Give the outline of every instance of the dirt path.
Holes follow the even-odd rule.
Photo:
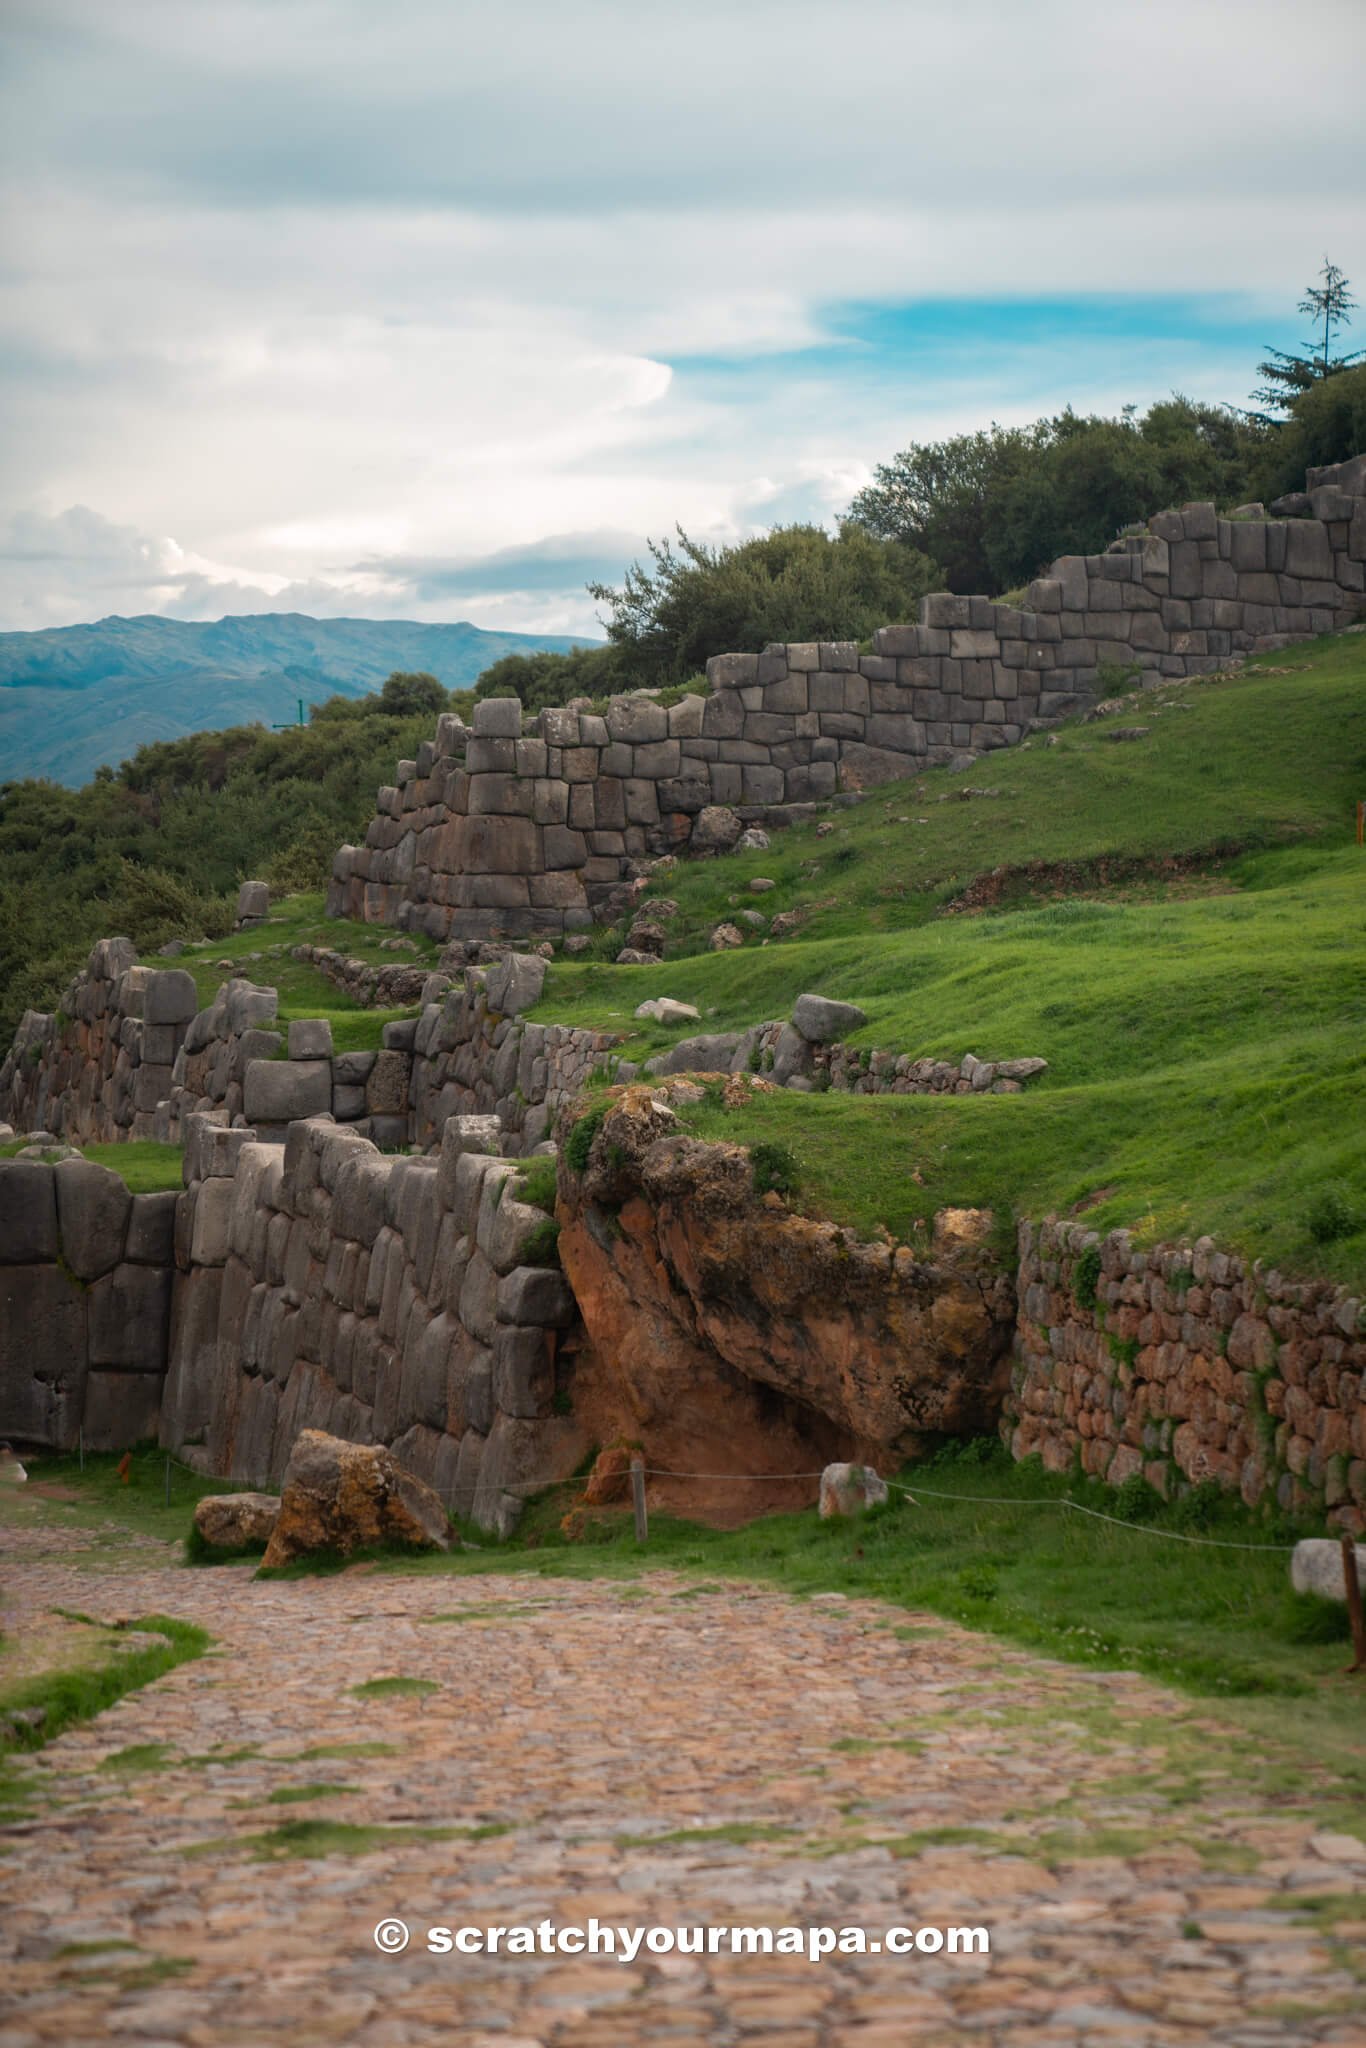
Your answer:
[[[205,1625],[216,1648],[54,1743],[29,1766],[41,1802],[0,1856],[0,2048],[62,2043],[249,2044],[589,2048],[650,2042],[673,2048],[883,2048],[965,2041],[1056,2048],[1128,2043],[1366,2044],[1360,1985],[1343,1944],[1366,1931],[1366,1904],[1334,1929],[1288,1906],[1356,1891],[1366,1876],[1361,1845],[1297,1818],[1209,1712],[1137,1678],[1057,1667],[936,1621],[837,1596],[809,1600],[658,1575],[629,1586],[532,1578],[348,1574],[330,1579],[254,1584],[247,1570],[184,1571],[157,1545],[9,1528],[1,1599],[7,1631],[64,1606],[104,1618],[162,1612]],[[496,1957],[427,1953],[428,1926],[587,1922],[863,1926],[986,1926],[991,1955],[742,1956]],[[380,1954],[372,1928],[395,1914],[415,1930],[405,1954]],[[427,1678],[433,1691],[356,1696],[353,1687],[384,1677]],[[298,1840],[299,1827],[322,1820],[394,1832]],[[321,1784],[347,1788],[298,1801],[282,1796]]]

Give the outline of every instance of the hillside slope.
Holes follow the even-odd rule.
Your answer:
[[[1366,1128],[1360,1102],[1361,1047],[1366,1026],[1365,855],[1354,843],[1354,805],[1366,783],[1366,634],[1350,633],[1252,662],[1244,676],[1175,684],[1119,711],[980,762],[968,777],[941,770],[881,790],[833,820],[775,835],[769,850],[681,866],[658,877],[641,907],[663,903],[668,955],[657,967],[557,962],[537,1016],[623,1032],[639,1058],[683,1035],[633,1021],[638,1002],[661,994],[696,1004],[707,1032],[783,1017],[807,988],[860,1004],[869,1019],[852,1043],[941,1058],[1043,1056],[1050,1070],[1019,1096],[764,1095],[733,1111],[710,1099],[690,1114],[701,1133],[785,1144],[796,1157],[803,1205],[912,1242],[939,1206],[991,1203],[1001,1218],[1076,1207],[1099,1227],[1126,1225],[1149,1235],[1215,1232],[1254,1254],[1352,1282],[1366,1281]],[[743,911],[796,914],[796,932],[776,940],[742,922]],[[749,935],[740,950],[710,951],[709,933],[723,919]]]
[[[427,670],[450,688],[469,687],[484,669],[508,654],[567,650],[584,642],[570,638],[484,631],[464,622],[446,624],[358,619],[316,619],[300,614],[264,614],[199,623],[147,616],[30,632],[0,633],[0,779],[41,776],[79,786],[102,764],[117,764],[142,744],[210,728],[293,720],[298,701],[373,691],[393,670]]]

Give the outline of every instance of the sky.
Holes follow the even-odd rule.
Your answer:
[[[1266,345],[1298,348],[1307,328],[1295,305],[1327,254],[1366,292],[1366,5],[1350,1],[1180,0],[1104,9],[1087,0],[709,0],[665,11],[607,0],[387,0],[7,0],[0,24],[0,628],[33,628],[143,611],[197,619],[268,610],[469,621],[501,630],[601,633],[587,579],[617,582],[648,536],[742,537],[797,518],[833,524],[876,465],[912,442],[1061,409],[1113,411],[1169,393],[1244,403]]]

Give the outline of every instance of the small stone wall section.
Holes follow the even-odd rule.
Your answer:
[[[1003,1431],[1017,1459],[1038,1453],[1049,1470],[1081,1469],[1116,1486],[1138,1473],[1161,1493],[1209,1479],[1240,1494],[1249,1507],[1269,1502],[1296,1516],[1321,1513],[1350,1532],[1366,1530],[1366,1326],[1361,1299],[1327,1282],[1292,1282],[1270,1268],[1215,1249],[1212,1239],[1139,1251],[1123,1230],[1102,1237],[1080,1225],[1052,1221],[1020,1226],[1016,1358]]]
[[[1307,517],[1269,520],[1259,505],[1222,519],[1210,503],[1162,513],[1100,555],[1063,557],[1030,586],[1023,607],[943,594],[924,599],[919,623],[882,627],[866,655],[853,642],[772,644],[760,654],[720,654],[706,664],[711,694],[665,708],[644,695],[614,698],[603,715],[573,704],[524,719],[516,698],[477,703],[472,731],[450,714],[379,798],[363,844],[339,849],[328,894],[328,913],[459,938],[559,937],[611,918],[640,862],[670,852],[733,844],[717,821],[781,822],[809,804],[856,792],[936,764],[962,764],[1071,713],[1094,697],[1103,663],[1135,667],[1145,682],[1211,671],[1244,654],[1344,627],[1366,611],[1366,455],[1308,475]]]
[[[90,1449],[119,1449],[156,1436],[168,1355],[176,1193],[131,1194],[120,1176],[90,1161],[69,1157],[54,1165],[38,1159],[0,1160],[0,1437],[71,1451],[81,1438]]]
[[[492,1155],[500,1134],[491,1119],[447,1124],[439,1158],[386,1158],[365,1138],[321,1119],[295,1122],[283,1147],[191,1117],[187,1128],[186,1190],[177,1207],[175,1328],[161,1424],[163,1443],[204,1470],[258,1483],[278,1483],[299,1430],[311,1426],[354,1441],[383,1443],[462,1514],[504,1532],[519,1513],[523,1481],[572,1473],[585,1449],[571,1420],[555,1413],[557,1354],[575,1322],[574,1301],[555,1263],[550,1217],[516,1197],[517,1165]]]
[[[158,1108],[171,1094],[174,1068],[198,1003],[194,980],[184,969],[159,970],[137,964],[135,947],[125,936],[98,941],[82,971],[69,983],[57,1013],[25,1012],[0,1071],[0,1118],[20,1132],[47,1131],[78,1145],[158,1137]]]

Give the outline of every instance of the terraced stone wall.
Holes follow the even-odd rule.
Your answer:
[[[1063,557],[1030,586],[1022,606],[942,594],[924,599],[919,623],[882,627],[867,654],[852,642],[772,644],[760,654],[720,654],[706,665],[711,691],[666,708],[644,695],[613,699],[602,716],[584,704],[545,710],[526,720],[516,698],[477,703],[472,730],[450,715],[379,797],[363,844],[339,849],[328,896],[328,913],[459,938],[557,938],[613,916],[639,863],[671,850],[723,850],[748,822],[782,822],[819,803],[938,764],[963,763],[1070,713],[1104,687],[1108,667],[1152,681],[1216,670],[1240,655],[1347,626],[1366,612],[1366,456],[1310,474],[1294,517],[1268,519],[1260,505],[1221,518],[1212,503],[1162,513],[1100,555]]]
[[[1270,1500],[1294,1515],[1322,1512],[1348,1530],[1366,1530],[1366,1316],[1360,1299],[1326,1281],[1300,1282],[1216,1248],[1210,1239],[1140,1251],[1122,1230],[1102,1238],[1079,1223],[1021,1225],[1015,1367],[1003,1430],[1016,1458],[1038,1453],[1051,1471],[1080,1468],[1117,1486],[1138,1473],[1165,1495],[1181,1484],[1212,1480],[1252,1506]]]

